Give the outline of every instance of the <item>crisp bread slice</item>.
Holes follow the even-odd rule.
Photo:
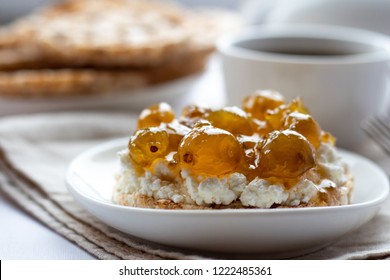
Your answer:
[[[212,51],[217,36],[238,26],[237,16],[231,14],[224,11],[217,12],[213,11],[192,12],[168,2],[149,0],[68,0],[40,10],[0,30],[0,48],[18,47],[23,49],[27,46],[35,56],[28,57],[28,66],[37,69],[36,65],[62,65],[62,67],[151,67],[164,64],[178,56],[204,50]],[[13,66],[23,67],[26,57],[21,57],[21,63],[14,62]],[[3,67],[0,59],[0,69],[10,68],[9,64]]]
[[[203,70],[207,61],[208,52],[197,53],[190,56],[180,57],[169,63],[158,67],[139,69],[119,69],[75,68],[18,70],[16,71],[0,71],[0,96],[11,98],[40,98],[79,96],[114,93],[118,91],[129,91],[173,80],[182,77],[197,73]]]

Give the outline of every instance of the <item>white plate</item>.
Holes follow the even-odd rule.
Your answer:
[[[127,207],[116,205],[110,200],[114,183],[114,175],[119,169],[119,160],[116,156],[117,152],[126,146],[128,139],[117,139],[88,150],[79,156],[71,163],[67,175],[67,183],[69,191],[84,208],[105,223],[126,233],[147,240],[171,246],[196,250],[220,252],[253,253],[268,254],[268,256],[290,256],[308,252],[321,248],[363,225],[375,216],[388,195],[389,191],[389,182],[383,171],[372,162],[358,155],[344,151],[340,151],[350,167],[355,178],[355,188],[352,205],[345,206],[290,209],[191,210],[164,210]]]

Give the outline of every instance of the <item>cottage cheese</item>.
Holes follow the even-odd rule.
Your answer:
[[[297,206],[303,203],[307,203],[316,196],[321,189],[330,188],[335,188],[343,185],[348,181],[347,172],[347,166],[337,154],[336,149],[332,146],[323,142],[317,151],[317,165],[327,177],[316,184],[308,178],[302,177],[300,181],[292,187],[287,189],[280,183],[274,184],[264,179],[258,178],[248,182],[244,174],[237,173],[233,173],[224,177],[210,177],[206,178],[193,176],[189,170],[182,170],[180,176],[174,176],[163,161],[159,162],[154,168],[153,172],[147,171],[141,176],[138,175],[130,161],[129,154],[127,149],[119,153],[121,161],[121,169],[116,188],[115,194],[130,194],[138,193],[157,199],[169,199],[176,203],[195,204],[193,205],[207,206],[211,204],[217,204],[228,205],[238,199],[245,206],[249,206],[261,208],[269,208],[275,204],[289,206]],[[346,205],[348,201],[347,196],[348,192],[346,188],[342,203]]]
[[[256,178],[248,184],[244,189],[240,197],[240,199],[244,206],[253,206],[261,208],[269,208],[275,203],[282,204],[287,200],[288,196],[282,185],[276,184],[272,184],[268,181],[260,178]]]
[[[186,187],[191,198],[197,205],[212,204],[212,203],[219,204],[227,205],[233,202],[239,197],[243,190],[246,185],[246,177],[242,174],[238,173],[234,173],[229,176],[223,178],[211,177],[208,178],[196,177],[191,176],[191,173],[187,170],[183,170],[181,174],[184,180],[184,184]]]
[[[348,169],[347,165],[338,154],[336,149],[332,146],[330,144],[322,143],[317,151],[317,165],[324,171],[328,178],[332,181],[338,186],[343,185],[347,182],[348,178],[346,174],[347,174]]]

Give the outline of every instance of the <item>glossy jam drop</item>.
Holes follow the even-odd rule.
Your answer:
[[[305,114],[309,114],[308,110],[306,108],[303,103],[301,98],[296,98],[291,101],[291,102],[287,104],[283,104],[278,107],[277,107],[272,110],[268,110],[265,114],[265,119],[267,123],[271,130],[283,130],[284,128],[284,122],[287,115],[293,112],[296,112]]]
[[[313,151],[312,147],[308,141],[300,134],[294,131],[288,130],[278,131],[270,133],[268,138],[262,147],[260,153],[260,157],[258,169],[259,175],[264,178],[271,177],[292,179],[300,176],[310,169],[315,166]]]
[[[182,114],[180,118],[180,123],[181,123],[189,127],[193,127],[198,121],[204,118],[205,114],[211,111],[210,109],[195,105],[190,105],[188,106],[187,106],[183,109]]]
[[[322,131],[320,139],[321,139],[321,142],[327,143],[333,146],[335,146],[336,140],[336,139],[333,135],[328,132],[326,132]]]
[[[305,114],[310,114],[309,110],[306,107],[303,102],[302,98],[298,97],[296,98],[294,98],[288,105],[288,111],[291,112],[297,112]]]
[[[261,120],[265,120],[265,113],[269,110],[274,109],[281,105],[285,103],[284,97],[278,92],[270,90],[260,90],[262,91],[257,91],[244,99],[242,106],[243,110],[251,114],[255,118]]]
[[[130,140],[128,146],[131,159],[139,166],[148,167],[152,164],[154,160],[165,157],[169,151],[169,137],[168,133],[164,130],[157,128],[146,128],[137,131],[134,136]]]
[[[241,109],[237,107],[226,107],[219,110],[212,111],[205,115],[205,119],[209,121],[215,127],[223,129],[228,131],[234,135],[253,135],[253,130],[250,119],[246,112]]]
[[[158,126],[162,123],[168,123],[174,120],[175,116],[173,111],[170,105],[166,103],[163,102],[156,105],[151,106],[146,109],[143,110],[140,115],[138,121],[138,129],[140,129],[148,127],[154,127]]]
[[[321,138],[321,129],[318,123],[310,115],[294,112],[286,116],[284,126],[287,129],[293,130],[303,135],[313,146],[317,148],[319,146]]]
[[[167,124],[163,124],[159,127],[165,130],[166,130],[169,136],[169,150],[172,151],[177,151],[179,146],[179,144],[183,137],[190,132],[190,128],[176,121]]]
[[[228,131],[210,126],[203,126],[198,128],[194,128],[191,132],[184,137],[179,146],[179,160],[181,168],[185,168],[191,170],[195,175],[217,176],[233,172],[236,170],[243,157],[243,150],[237,139]]]
[[[256,118],[251,118],[251,124],[253,132],[257,134],[261,137],[263,137],[270,132],[271,132],[271,128],[266,121],[262,120],[254,119]]]
[[[244,150],[245,160],[248,166],[247,167],[248,170],[252,170],[255,169],[258,164],[259,157],[260,153],[259,152],[262,146],[263,139],[258,137],[259,136],[247,136],[241,135],[236,139],[239,141],[242,146]]]

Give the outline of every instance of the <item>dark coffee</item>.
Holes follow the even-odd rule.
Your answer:
[[[310,56],[340,56],[351,55],[351,53],[337,51],[331,50],[304,50],[284,49],[269,49],[271,50],[265,49],[257,49],[259,50],[253,49],[256,51],[285,55],[289,55]]]
[[[376,50],[373,46],[363,43],[340,40],[315,38],[296,37],[292,38],[288,37],[279,37],[277,38],[265,38],[243,41],[237,44],[239,47],[254,51],[281,55],[300,56],[344,56],[361,54],[375,51]]]

